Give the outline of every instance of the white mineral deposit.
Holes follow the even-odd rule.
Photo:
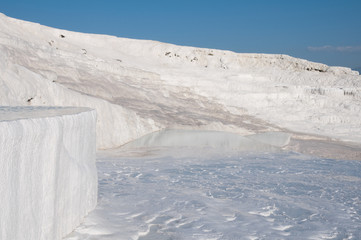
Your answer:
[[[15,151],[13,162],[1,167],[1,197],[8,196],[0,211],[1,234],[7,239],[23,239],[25,232],[31,232],[30,239],[54,239],[61,233],[67,232],[66,240],[105,239],[220,239],[361,239],[361,160],[361,111],[361,77],[358,72],[344,67],[336,67],[279,54],[256,54],[180,46],[155,41],[120,38],[112,36],[71,32],[11,18],[0,13],[0,106],[62,106],[87,107],[97,110],[96,136],[98,183],[98,206],[80,222],[82,217],[95,203],[94,172],[88,175],[91,179],[73,180],[89,170],[85,158],[78,164],[72,158],[62,167],[50,162],[47,156],[59,156],[59,161],[81,145],[90,151],[95,151],[95,144],[86,145],[93,136],[89,131],[94,111],[59,113],[49,116],[34,112],[21,113],[21,120],[15,115],[1,114],[1,165],[7,151]],[[80,204],[67,205],[55,190],[65,186],[74,187],[74,196],[82,196],[85,200]],[[9,128],[24,142],[13,149],[9,148],[8,135]],[[24,128],[39,136],[25,141]],[[33,183],[32,176],[42,183],[52,181],[53,188]],[[76,136],[82,143],[74,140],[70,135],[76,129],[81,132]],[[56,209],[51,217],[43,214],[50,209]],[[53,201],[43,204],[48,193]],[[14,221],[27,225],[21,230]],[[28,162],[28,156],[34,156],[34,162]],[[29,127],[32,121],[37,129]],[[38,227],[44,223],[49,224],[43,228]],[[63,170],[66,174],[54,173]]]

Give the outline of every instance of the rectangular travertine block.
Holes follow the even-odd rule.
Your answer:
[[[84,216],[96,206],[97,198],[97,175],[95,163],[96,153],[96,111],[91,109],[67,107],[63,108],[55,107],[0,107],[0,239],[29,239],[39,240],[60,239],[74,229],[81,221]]]

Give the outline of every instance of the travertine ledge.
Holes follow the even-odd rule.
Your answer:
[[[68,107],[63,108],[55,107],[0,107],[0,204],[1,208],[0,215],[0,239],[60,239],[74,229],[81,221],[84,216],[96,206],[97,198],[97,175],[95,163],[96,153],[96,113],[93,109]]]

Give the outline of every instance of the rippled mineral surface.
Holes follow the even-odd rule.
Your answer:
[[[275,151],[269,152],[246,152],[218,151],[210,148],[194,149],[187,147],[179,148],[149,148],[106,151],[99,154],[97,163],[99,178],[99,205],[67,239],[224,239],[361,239],[361,161],[346,161],[317,158],[290,152]]]

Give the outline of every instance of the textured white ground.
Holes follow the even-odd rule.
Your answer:
[[[85,34],[50,28],[36,24],[12,19],[0,14],[0,105],[45,105],[86,106],[96,108],[98,113],[97,138],[98,149],[116,147],[149,133],[166,128],[204,129],[234,132],[243,135],[266,131],[277,131],[285,129],[295,132],[303,132],[361,143],[361,123],[360,119],[361,105],[361,76],[347,68],[333,67],[283,55],[251,54],[239,54],[227,51],[177,46],[153,41],[136,40],[100,35]]]
[[[96,114],[94,110],[82,108],[36,107],[0,107],[0,204],[1,208],[0,215],[0,239],[9,240],[37,239],[39,240],[60,239],[72,231],[97,204],[97,173],[95,163],[95,134]]]
[[[99,153],[97,164],[99,179],[99,203],[97,207],[74,232],[67,236],[64,240],[103,239],[125,240],[202,239],[351,239],[361,239],[361,162],[324,159],[312,157],[291,152],[285,152],[254,140],[251,148],[232,152],[233,145],[223,145],[219,148],[207,146],[204,140],[201,144],[179,141],[175,141],[173,132],[165,132],[154,137],[152,141],[141,141],[127,147]],[[209,133],[195,132],[199,139],[202,136],[208,137]],[[246,139],[240,139],[238,143],[247,143]],[[235,139],[231,136],[227,139],[233,143]],[[226,132],[223,139],[225,143],[228,135]],[[168,135],[170,142],[165,143]]]

